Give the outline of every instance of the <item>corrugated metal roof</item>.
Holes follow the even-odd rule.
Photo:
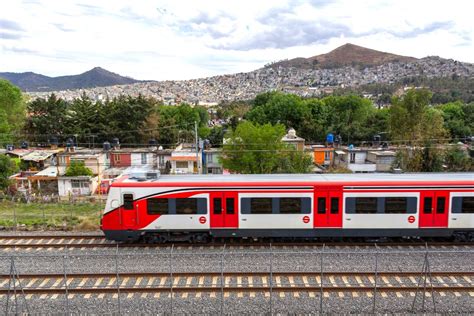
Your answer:
[[[35,174],[34,177],[57,177],[59,171],[59,176],[64,174],[66,169],[65,167],[59,166],[51,166]]]
[[[57,152],[53,151],[51,151],[41,150],[42,151],[37,150],[35,151],[33,151],[22,156],[22,160],[27,161],[31,161],[38,162],[43,161],[47,159]]]

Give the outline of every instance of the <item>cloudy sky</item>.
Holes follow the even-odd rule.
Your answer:
[[[81,73],[97,66],[139,79],[187,79],[254,70],[269,62],[293,57],[308,57],[327,52],[347,42],[384,51],[417,57],[433,55],[474,63],[474,5],[471,1],[405,0],[384,1],[344,0],[335,1],[321,0],[228,0],[222,1],[198,0],[106,0],[9,0],[3,2],[0,14],[0,71],[32,71],[52,76]]]

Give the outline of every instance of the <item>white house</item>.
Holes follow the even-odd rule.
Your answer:
[[[82,176],[73,176],[71,177],[65,176],[61,177],[58,177],[58,190],[59,196],[63,197],[74,196],[87,196],[92,194],[96,191],[98,183],[98,177]]]

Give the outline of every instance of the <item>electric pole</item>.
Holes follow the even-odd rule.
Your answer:
[[[197,123],[195,120],[194,125],[195,133],[195,137],[196,155],[196,161],[197,173],[200,174],[200,170],[199,153],[199,141],[198,136]]]

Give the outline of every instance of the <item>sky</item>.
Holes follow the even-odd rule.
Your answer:
[[[419,58],[434,55],[474,63],[474,1],[402,0],[391,1],[347,0],[236,0],[215,1],[207,0],[26,0],[3,1],[0,13],[0,71],[20,72],[31,71],[51,76],[78,74],[97,66],[127,76],[143,80],[176,80],[197,78],[255,70],[270,62],[298,57],[308,57],[324,53],[346,43],[350,43],[370,48]]]

